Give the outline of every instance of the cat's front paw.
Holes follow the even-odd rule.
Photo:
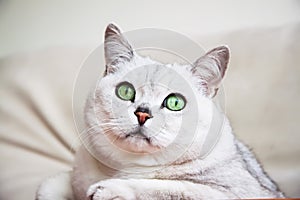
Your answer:
[[[131,200],[135,199],[134,191],[126,184],[126,180],[114,179],[111,179],[107,180],[101,181],[90,186],[87,192],[87,197],[91,200]]]

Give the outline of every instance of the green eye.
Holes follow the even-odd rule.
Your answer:
[[[163,103],[163,106],[169,109],[170,110],[174,111],[178,111],[182,110],[185,106],[186,102],[184,97],[182,95],[178,94],[171,94],[167,97],[166,98]]]
[[[135,90],[132,84],[131,84],[127,82],[122,82],[124,83],[120,83],[116,88],[116,95],[121,99],[127,101],[134,101],[135,95]]]

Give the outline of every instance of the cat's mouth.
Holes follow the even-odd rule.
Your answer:
[[[132,132],[125,135],[125,139],[126,138],[132,137],[140,139],[147,141],[150,145],[151,143],[151,138],[142,133],[142,132],[141,130],[137,130],[137,131]]]
[[[155,140],[152,135],[150,137],[147,133],[143,132],[146,131],[140,128],[138,128],[132,131],[131,131],[124,134],[120,137],[117,137],[122,140],[118,140],[114,139],[113,138],[114,144],[123,149],[130,152],[139,153],[145,154],[152,153],[159,151],[161,149],[159,146],[155,145]]]

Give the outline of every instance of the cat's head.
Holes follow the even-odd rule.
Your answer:
[[[176,64],[163,64],[146,57],[139,56],[134,50],[116,26],[110,24],[107,28],[105,34],[105,51],[106,69],[103,77],[98,83],[94,92],[88,101],[86,111],[86,122],[90,127],[93,126],[97,127],[90,137],[94,146],[107,146],[111,145],[126,151],[136,153],[151,153],[165,149],[172,145],[179,148],[191,141],[184,140],[188,135],[203,134],[208,131],[212,116],[211,100],[215,95],[219,87],[226,70],[229,58],[229,49],[225,46],[221,46],[211,50],[191,64],[184,65]],[[203,137],[194,137],[201,144]],[[106,144],[102,143],[105,135]]]

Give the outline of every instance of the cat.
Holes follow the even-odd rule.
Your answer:
[[[222,199],[251,198],[282,198],[284,195],[266,173],[247,146],[235,138],[228,120],[224,113],[220,112],[213,103],[213,98],[217,93],[228,66],[229,58],[229,48],[225,46],[220,46],[207,52],[193,63],[185,65],[177,64],[163,64],[148,57],[142,57],[135,52],[125,37],[117,26],[110,24],[106,27],[104,44],[106,67],[104,75],[86,101],[85,118],[87,129],[83,140],[85,144],[77,151],[73,171],[61,174],[46,181],[40,187],[36,198],[40,200],[53,199],[99,200],[104,199]],[[215,130],[213,120],[215,119],[223,119],[219,136],[215,138],[216,142],[211,144],[204,156],[205,137]]]

